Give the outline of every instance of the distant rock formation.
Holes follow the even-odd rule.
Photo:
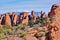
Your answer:
[[[54,4],[51,9],[50,13],[48,15],[51,19],[52,20],[54,21],[48,26],[49,34],[50,32],[49,36],[50,40],[60,40],[60,9],[59,5],[55,4]]]
[[[31,15],[31,21],[32,19],[35,23],[36,19],[36,15],[34,14],[34,10],[32,10]]]
[[[45,12],[44,11],[42,18],[46,18],[47,17]]]
[[[3,16],[2,23],[4,25],[10,25],[11,27],[11,20],[9,14],[6,13],[6,14],[1,15]]]
[[[17,25],[18,21],[18,15],[14,12],[12,12],[12,20],[13,24],[12,22],[13,26]]]
[[[23,12],[21,13],[20,14],[20,18],[19,16],[20,20],[20,23],[24,24],[28,24],[28,12]]]

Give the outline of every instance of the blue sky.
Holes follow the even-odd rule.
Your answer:
[[[27,11],[31,12],[29,11],[34,10],[38,12],[42,10],[43,12],[46,11],[44,12],[49,12],[52,5],[55,4],[59,4],[60,6],[60,0],[0,0],[0,14],[2,14],[8,12],[16,11],[17,12]]]

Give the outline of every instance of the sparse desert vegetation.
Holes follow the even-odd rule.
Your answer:
[[[5,25],[0,28],[0,40],[4,39],[4,38],[8,38],[9,36],[15,36],[16,35],[17,37],[19,37],[19,38],[23,38],[23,40],[26,34],[29,34],[30,31],[32,33],[34,32],[34,30],[38,30],[38,32],[35,33],[34,35],[35,35],[36,38],[41,37],[42,36],[45,35],[45,29],[43,27],[41,27],[42,24],[46,23],[46,21],[43,19],[43,21],[42,20],[36,20],[35,22],[33,20],[31,20],[28,22],[28,25],[24,25],[24,24],[19,24],[17,26],[13,26],[12,27],[8,25]],[[48,20],[48,23],[50,23],[50,20]],[[32,31],[32,32],[31,31]]]

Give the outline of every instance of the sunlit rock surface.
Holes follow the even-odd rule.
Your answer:
[[[59,5],[55,4],[54,4],[51,9],[51,11],[48,15],[51,19],[52,20],[53,20],[51,24],[49,26],[50,35],[49,33],[50,37],[49,35],[50,39],[51,40],[60,40],[60,9]]]

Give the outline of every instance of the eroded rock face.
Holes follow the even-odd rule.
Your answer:
[[[48,14],[48,18],[49,17],[51,18],[55,16],[55,12],[56,8],[59,8],[59,5],[55,4],[53,6],[52,4],[51,10]]]
[[[2,27],[2,23],[1,25],[3,16],[1,16],[0,19],[0,27]]]
[[[10,25],[11,27],[11,20],[9,14],[3,14],[5,15],[1,15],[3,16],[2,23],[4,25]]]
[[[18,15],[14,12],[12,12],[12,18],[13,26],[17,25],[18,19]]]
[[[20,14],[20,18],[19,16],[20,20],[20,23],[24,24],[28,24],[28,12],[23,12],[21,13]]]
[[[51,20],[53,20],[53,22],[48,27],[49,32],[51,33],[49,35],[50,40],[60,40],[60,7],[57,4],[54,4],[51,9],[51,11],[48,16],[51,18],[52,18]],[[53,18],[55,18],[53,19]],[[55,19],[55,20],[54,20]]]
[[[34,14],[34,10],[32,10],[31,15],[31,20],[36,21],[36,15]]]

